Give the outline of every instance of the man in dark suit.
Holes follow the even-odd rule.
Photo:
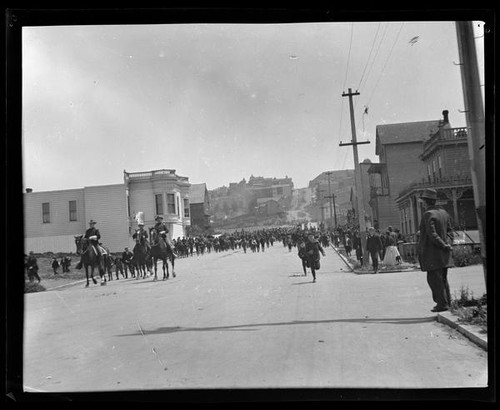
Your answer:
[[[376,274],[378,271],[378,265],[380,253],[383,249],[383,245],[380,236],[373,227],[370,227],[368,231],[368,235],[366,243],[366,249],[370,256],[372,260],[373,270],[374,268],[373,274]]]
[[[130,264],[133,256],[133,254],[129,249],[128,247],[125,247],[124,251],[121,258],[126,278],[128,277],[128,271],[130,268],[131,272],[131,276],[133,273],[132,268]]]
[[[452,247],[447,241],[447,233],[452,230],[451,227],[450,216],[443,208],[436,206],[437,196],[437,192],[432,189],[425,189],[420,198],[423,203],[425,213],[423,214],[419,229],[419,238],[417,246],[417,252],[421,270],[427,272],[427,281],[432,292],[432,296],[436,306],[430,311],[437,312],[445,311],[449,309],[451,298],[447,276],[448,268],[453,266],[452,257]]]

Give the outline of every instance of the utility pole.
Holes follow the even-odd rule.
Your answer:
[[[486,188],[485,171],[485,122],[483,104],[481,91],[474,34],[472,21],[457,21],[456,25],[463,91],[467,126],[468,130],[467,134],[468,140],[469,157],[471,164],[471,171],[476,212],[481,244],[481,254],[483,261],[483,270],[485,282],[487,283],[486,248],[485,226],[486,208],[486,196],[485,192]]]
[[[323,224],[325,219],[324,214],[324,202],[325,194],[324,196],[325,190],[319,190],[320,199],[321,213],[321,221]]]
[[[361,94],[358,92],[352,93],[351,87],[349,88],[347,93],[343,92],[342,97],[349,97],[349,99],[352,140],[350,143],[344,143],[340,142],[339,146],[353,145],[353,149],[355,170],[355,181],[357,205],[358,210],[357,213],[359,224],[359,230],[361,242],[361,251],[363,256],[362,261],[362,265],[366,265],[368,261],[368,257],[364,257],[366,249],[366,231],[365,216],[361,170],[359,164],[357,145],[370,143],[369,141],[357,142],[354,111],[352,96]]]
[[[332,171],[325,172],[326,175],[328,175],[328,196],[325,198],[328,198],[328,205],[330,205],[330,226],[332,226],[333,211],[332,210],[332,187],[330,184],[330,175],[334,174],[333,173]]]

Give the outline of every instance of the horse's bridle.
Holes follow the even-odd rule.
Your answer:
[[[88,252],[88,251],[90,247],[91,246],[87,246],[87,248],[83,251],[82,251],[83,249],[83,241],[87,238],[83,238],[83,237],[79,239],[78,238],[79,248],[82,249],[80,252],[80,255],[83,255]]]

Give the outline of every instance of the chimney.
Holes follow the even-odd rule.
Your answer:
[[[442,113],[443,117],[443,123],[445,124],[449,124],[449,120],[448,116],[449,112],[448,110],[444,110]]]
[[[30,188],[26,188],[26,193],[31,193],[32,191],[32,189]]]

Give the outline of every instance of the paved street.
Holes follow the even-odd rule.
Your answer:
[[[389,273],[376,275],[356,275],[349,270],[332,248],[328,249],[315,284],[310,276],[304,277],[295,249],[290,253],[279,243],[263,252],[244,254],[242,250],[177,260],[177,278],[156,282],[132,279],[113,281],[106,286],[93,285],[86,289],[83,283],[57,290],[26,295],[25,315],[24,384],[27,391],[102,391],[199,388],[305,388],[310,387],[417,388],[482,387],[487,385],[487,353],[454,330],[435,321],[436,314],[429,312],[433,304],[424,272]],[[466,285],[478,298],[485,291],[481,270],[450,269],[450,284],[453,292]]]

